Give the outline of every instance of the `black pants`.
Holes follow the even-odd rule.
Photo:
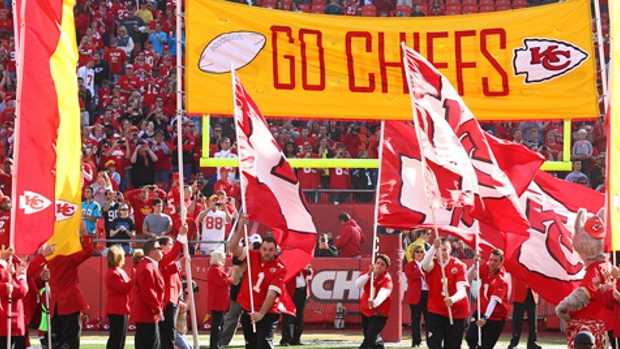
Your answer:
[[[429,349],[460,349],[463,337],[465,326],[465,319],[453,319],[453,325],[450,325],[449,318],[441,315],[429,312],[427,319],[427,327],[428,335],[427,342]]]
[[[135,349],[159,349],[161,348],[159,328],[158,324],[154,323],[136,323],[135,342]]]
[[[421,318],[423,314],[425,322],[427,322],[427,311],[428,291],[424,290],[421,293],[421,297],[419,303],[414,305],[410,305],[411,318],[412,334],[412,346],[418,346],[422,343],[421,332]],[[427,340],[428,334],[425,329],[425,336]]]
[[[63,349],[76,349],[80,347],[81,324],[80,317],[80,313],[76,312],[68,315],[55,315],[52,319],[52,330],[54,334],[54,340],[53,347]]]
[[[253,332],[252,323],[249,313],[245,311],[243,311],[241,318],[246,349],[274,349],[273,339],[274,331],[280,314],[270,313],[266,314],[261,321],[256,323],[256,333]]]
[[[522,330],[522,323],[525,312],[528,312],[528,348],[531,348],[535,343],[537,339],[537,313],[536,304],[531,290],[528,290],[527,297],[523,303],[513,303],[512,330],[512,338],[510,344],[511,347],[516,347],[519,343]]]
[[[128,321],[128,315],[120,315],[108,314],[109,324],[109,337],[107,342],[106,349],[123,349],[125,345],[127,333]]]
[[[367,317],[362,314],[362,326],[364,338],[362,343],[359,348],[362,349],[380,349],[384,348],[384,344],[382,338],[381,340],[379,336],[385,325],[387,321],[387,317],[381,316],[377,316]]]
[[[16,349],[24,349],[26,348],[25,343],[25,337],[23,336],[11,336],[11,348]],[[0,348],[7,348],[7,338],[6,336],[2,336],[1,338],[0,336]]]
[[[298,345],[301,342],[300,339],[303,332],[304,320],[304,310],[306,302],[307,290],[305,286],[300,288],[296,288],[293,295],[293,299],[296,309],[296,316],[285,315],[283,316],[282,335],[282,342],[285,343]]]
[[[502,332],[505,325],[505,320],[487,320],[485,324],[482,328],[482,347],[478,346],[478,327],[475,322],[470,322],[468,330],[466,336],[466,340],[468,344],[470,349],[493,349],[495,346]]]
[[[159,328],[161,343],[161,349],[174,349],[174,345],[176,325],[178,312],[178,305],[169,303],[164,308],[164,320],[159,322]]]
[[[211,312],[211,319],[210,342],[210,349],[218,349],[224,347],[220,345],[220,340],[223,324],[223,320],[224,312],[219,311]]]

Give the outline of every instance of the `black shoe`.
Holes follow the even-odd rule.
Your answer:
[[[514,349],[518,346],[512,344],[510,344],[507,349]]]
[[[279,346],[287,346],[291,345],[291,344],[285,341],[280,341]]]
[[[542,349],[542,347],[536,343],[535,342],[527,345],[527,349]]]
[[[294,341],[290,343],[290,345],[297,346],[302,346],[305,344],[299,341]]]

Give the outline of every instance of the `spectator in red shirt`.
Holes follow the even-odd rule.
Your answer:
[[[339,215],[339,220],[342,224],[342,227],[336,239],[335,244],[339,251],[339,256],[344,257],[357,257],[361,256],[361,245],[364,239],[363,238],[361,228],[354,219],[353,220],[348,213],[344,212]]]
[[[207,272],[208,289],[207,293],[208,297],[207,309],[210,313],[211,324],[210,343],[210,349],[216,349],[221,348],[220,344],[221,340],[220,335],[222,329],[224,313],[228,311],[230,303],[229,295],[232,278],[225,272],[224,267],[226,260],[224,252],[215,250],[210,253],[210,266]]]
[[[421,318],[423,314],[426,322],[427,314],[428,287],[425,280],[425,276],[422,270],[421,263],[425,255],[425,251],[423,245],[414,245],[412,259],[407,261],[404,270],[407,280],[407,285],[406,300],[410,307],[411,314],[412,334],[412,347],[420,346],[422,341],[421,332]],[[428,337],[427,332],[425,337]]]
[[[351,179],[350,170],[347,168],[331,168],[329,171],[329,188],[339,191],[330,195],[330,200],[335,204],[345,202],[348,198],[350,194],[345,191],[351,188]],[[342,143],[339,143],[336,148],[334,158],[349,158],[350,156]]]
[[[2,193],[0,193],[0,246],[9,246],[9,237],[11,221],[11,198],[8,196],[2,196]]]
[[[115,38],[111,38],[109,46],[104,51],[104,60],[108,63],[114,82],[118,81],[119,75],[123,74],[125,65],[127,58],[125,51],[117,47],[117,42]]]

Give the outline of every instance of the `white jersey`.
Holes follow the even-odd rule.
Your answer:
[[[200,244],[200,249],[203,254],[210,255],[211,252],[216,250],[225,251],[225,242],[224,244],[225,237],[226,221],[227,215],[225,211],[218,210],[214,211],[210,209],[204,217],[201,223],[201,241],[223,241],[217,243],[213,242],[203,243]]]

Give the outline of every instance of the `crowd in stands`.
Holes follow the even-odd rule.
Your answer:
[[[176,91],[176,46],[174,1],[78,0],[75,9],[78,48],[80,56],[77,70],[82,121],[85,220],[90,231],[105,229],[108,239],[112,230],[118,237],[153,233],[143,230],[145,218],[155,211],[170,216],[169,231],[177,231],[179,226],[179,189],[174,183],[178,177],[176,131],[177,116]],[[377,158],[379,122],[270,120],[271,130],[287,157],[310,158]],[[550,0],[260,0],[256,5],[282,9],[345,15],[400,16],[445,15],[506,9],[544,4]],[[200,168],[201,146],[201,119],[182,116],[182,149],[184,178],[188,185],[185,190],[190,220],[208,205],[207,200],[213,193],[229,212],[234,212],[240,196],[236,171],[228,168]],[[5,196],[11,194],[11,155],[13,151],[16,77],[12,14],[8,2],[0,11],[0,161],[0,188]],[[371,202],[376,184],[376,169],[298,169],[298,175],[310,202]],[[605,144],[604,122],[601,118],[596,121],[573,122],[571,155],[575,168],[565,178],[603,191]],[[499,123],[485,122],[482,127],[499,137],[521,143],[541,153],[549,160],[561,160],[563,156],[563,122],[521,122]],[[214,116],[210,122],[210,157],[235,157],[234,129],[231,119]],[[608,41],[608,19],[603,15],[604,39]],[[161,212],[154,207],[155,199],[161,199]],[[132,226],[122,222],[128,217],[133,217]],[[607,11],[606,1],[601,1],[603,13]],[[195,238],[195,231],[190,231],[190,239]],[[128,215],[120,214],[127,208]]]

